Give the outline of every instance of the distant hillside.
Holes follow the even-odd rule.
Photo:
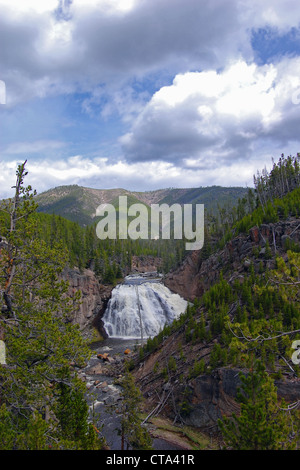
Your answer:
[[[71,185],[69,186],[62,186],[51,189],[37,196],[36,200],[39,205],[38,211],[50,214],[54,213],[79,224],[83,226],[91,224],[94,219],[97,207],[101,204],[106,203],[110,203],[121,195],[129,193],[122,189],[102,190],[81,187],[77,185]]]
[[[134,192],[119,188],[106,190],[87,188],[75,185],[57,187],[40,194],[36,198],[39,205],[38,211],[50,214],[53,213],[64,217],[83,226],[89,225],[94,222],[97,207],[101,204],[106,203],[110,203],[117,207],[119,195],[128,195],[128,206],[134,203],[141,202],[147,205],[167,203],[171,205],[175,203],[184,204],[205,204],[205,209],[209,212],[214,212],[218,206],[223,207],[231,207],[237,204],[238,199],[245,196],[247,189],[242,187],[222,187],[218,186],[180,189],[172,188],[141,192]]]

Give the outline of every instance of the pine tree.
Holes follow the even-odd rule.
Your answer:
[[[236,450],[289,450],[294,448],[296,444],[292,437],[289,416],[282,410],[278,406],[277,392],[273,382],[267,373],[263,365],[260,361],[256,361],[253,367],[247,376],[240,374],[242,385],[237,397],[241,407],[240,415],[233,414],[231,418],[223,418],[223,420],[219,420],[219,425],[222,432],[226,447]]]
[[[71,319],[73,310],[77,303],[77,298],[68,298],[68,284],[62,281],[60,277],[68,256],[58,244],[49,245],[41,240],[36,212],[37,207],[31,186],[24,187],[25,169],[26,162],[18,167],[14,197],[3,203],[0,212],[6,215],[0,229],[0,233],[6,240],[0,254],[0,281],[1,303],[0,323],[6,347],[6,365],[0,368],[0,413],[4,418],[6,430],[0,427],[0,434],[10,436],[6,441],[6,449],[31,449],[35,442],[41,449],[54,444],[58,448],[65,448],[62,423],[55,414],[62,395],[63,385],[70,390],[85,391],[84,383],[78,378],[75,366],[84,366],[90,355],[90,350],[84,341],[78,327],[72,324]],[[73,435],[69,448],[79,447],[79,441],[82,437]],[[80,420],[86,420],[87,415],[76,416]],[[46,435],[45,440],[40,434]]]
[[[121,449],[124,450],[125,446],[125,442],[127,442],[128,447],[135,450],[152,450],[152,443],[150,435],[146,428],[141,424],[141,420],[139,415],[142,398],[141,392],[135,385],[133,376],[128,372],[126,372],[122,381],[122,402],[121,409],[122,407],[121,426]]]

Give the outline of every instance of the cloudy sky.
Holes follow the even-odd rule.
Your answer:
[[[273,157],[276,162],[282,153],[295,155],[300,149],[300,8],[297,0],[157,0],[0,0],[0,194],[5,197],[14,183],[17,164],[27,159],[29,174],[27,179],[39,192],[64,184],[76,184],[97,188],[121,187],[140,191],[171,187],[194,187],[215,185],[234,186],[252,186],[254,172],[271,167]]]

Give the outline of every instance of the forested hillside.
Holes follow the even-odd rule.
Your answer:
[[[50,247],[59,246],[61,251],[67,256],[67,263],[70,268],[76,267],[80,269],[91,268],[95,273],[104,283],[113,284],[117,279],[121,279],[124,275],[129,273],[131,269],[133,256],[144,257],[156,257],[162,259],[159,268],[162,272],[168,272],[170,268],[178,265],[185,255],[184,240],[130,240],[132,239],[122,240],[118,239],[114,240],[107,239],[102,241],[96,236],[96,223],[84,227],[61,216],[54,214],[50,215],[42,212],[34,212],[31,216],[36,225],[36,235]],[[8,215],[3,211],[0,213],[1,231],[2,237],[5,237],[10,228],[10,223]]]
[[[150,418],[155,415],[155,410],[183,425],[193,425],[214,436],[223,448],[248,450],[261,449],[287,449],[298,448],[300,389],[299,369],[300,307],[299,299],[300,267],[300,223],[299,156],[282,158],[270,173],[256,178],[256,208],[240,219],[233,220],[224,232],[222,243],[216,242],[210,256],[190,255],[190,261],[178,269],[178,276],[170,287],[176,291],[176,279],[182,295],[184,291],[185,273],[194,262],[193,278],[197,278],[199,295],[188,308],[186,313],[140,349],[133,372],[147,400],[147,410]],[[150,391],[154,389],[158,392],[159,400]],[[218,227],[211,231],[215,236]],[[242,393],[237,392],[240,386]]]
[[[183,189],[170,188],[151,191],[139,192],[129,191],[125,189],[111,189],[109,190],[86,188],[75,185],[70,186],[63,186],[51,189],[43,193],[36,195],[36,200],[38,204],[38,212],[59,215],[82,226],[86,226],[95,223],[97,207],[101,204],[113,204],[117,209],[119,196],[127,196],[128,200],[128,206],[134,203],[141,203],[149,207],[153,204],[205,204],[207,213],[216,213],[219,208],[231,208],[236,205],[238,200],[244,197],[248,189],[241,187],[224,187],[218,186],[194,188],[181,188]]]
[[[1,293],[0,333],[1,356],[0,373],[0,450],[95,449],[103,449],[104,443],[98,432],[89,420],[88,407],[85,397],[85,384],[78,378],[78,368],[83,367],[90,356],[90,349],[83,339],[78,327],[70,322],[70,317],[76,308],[79,301],[79,293],[74,293],[73,297],[68,297],[68,284],[60,279],[69,257],[62,248],[58,238],[50,244],[41,238],[39,219],[36,215],[36,205],[32,188],[23,184],[27,174],[24,163],[17,168],[15,192],[12,198],[1,203],[0,283]]]
[[[254,179],[255,190],[247,190],[235,207],[218,207],[214,213],[206,214],[204,249],[185,253],[184,240],[98,240],[94,225],[84,226],[57,215],[38,212],[35,193],[30,186],[25,186],[26,162],[17,169],[15,192],[12,198],[1,203],[0,218],[0,276],[1,296],[0,339],[6,348],[6,357],[0,366],[0,449],[104,449],[105,444],[98,429],[89,421],[84,386],[77,373],[88,362],[91,352],[78,327],[70,322],[79,301],[79,294],[69,295],[67,282],[62,281],[62,272],[66,267],[91,268],[102,281],[113,285],[132,269],[132,257],[153,256],[161,258],[166,284],[191,301],[187,311],[134,353],[122,366],[130,392],[126,406],[131,409],[133,396],[137,396],[137,385],[144,397],[144,424],[148,423],[158,415],[182,427],[187,425],[201,430],[217,448],[240,449],[299,449],[299,357],[300,319],[299,294],[300,272],[300,156],[281,158],[270,172],[258,173]],[[136,429],[141,429],[138,415],[134,413]],[[191,287],[196,287],[190,297]]]

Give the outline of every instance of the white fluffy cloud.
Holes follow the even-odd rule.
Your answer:
[[[193,70],[217,69],[242,56],[249,62],[253,55],[250,42],[252,29],[268,25],[281,29],[300,25],[300,11],[295,1],[267,0],[263,2],[256,0],[212,0],[208,1],[190,0],[74,0],[0,0],[1,15],[0,20],[0,39],[2,46],[0,51],[1,77],[6,83],[8,105],[32,98],[75,91],[92,91],[94,86],[101,84],[109,88],[112,82],[123,86],[124,81],[144,77],[149,73],[161,73],[166,70],[173,75]]]
[[[21,6],[17,6],[9,0],[0,0],[1,11],[0,24],[0,40],[3,46],[0,51],[2,80],[6,81],[8,92],[7,99],[8,105],[30,99],[35,96],[44,96],[74,91],[92,91],[95,85],[101,84],[109,88],[111,84],[123,85],[125,81],[144,77],[149,73],[156,73],[167,69],[170,74],[200,66],[204,67],[209,65],[218,66],[236,55],[242,47],[250,52],[248,35],[239,23],[238,3],[233,0],[215,0],[203,3],[198,0],[150,0],[121,0],[107,1],[77,0],[56,2],[52,0],[37,2],[30,0],[19,2]],[[65,12],[59,16],[58,11]],[[60,4],[60,10],[56,9]]]
[[[281,31],[289,30],[293,27],[299,28],[300,16],[299,4],[294,0],[264,0],[263,2],[260,0],[240,0],[238,2],[240,10],[241,20],[246,24],[251,25],[252,28],[258,28],[268,26],[277,28]]]
[[[168,187],[175,187],[180,188],[218,185],[227,186],[252,186],[254,174],[261,164],[261,159],[257,158],[246,163],[241,167],[237,162],[230,165],[220,165],[217,173],[213,167],[198,168],[198,163],[194,169],[192,160],[189,167],[183,168],[173,163],[156,161],[148,162],[138,162],[129,164],[125,161],[119,161],[112,163],[106,158],[88,158],[81,156],[76,156],[66,159],[48,159],[36,160],[30,159],[27,163],[28,176],[25,181],[40,193],[52,187],[71,184],[77,184],[82,186],[105,189],[120,187],[134,191],[140,191],[160,189]],[[17,165],[24,160],[13,159],[8,162],[1,162],[0,184],[1,188],[1,197],[11,197],[15,180]]]
[[[152,98],[136,121],[130,132],[121,138],[125,154],[131,160],[165,160],[188,166],[199,167],[242,161],[267,140],[272,138],[274,151],[282,141],[288,143],[297,137],[296,129],[300,123],[300,107],[292,103],[293,96],[300,88],[300,59],[296,58],[276,64],[260,66],[239,60],[218,73],[214,70],[201,72],[190,72],[176,76],[171,86],[161,88]]]
[[[0,7],[9,9],[14,12],[15,15],[22,14],[29,12],[45,13],[46,12],[48,13],[52,11],[57,7],[58,1],[56,0],[22,0],[21,2],[18,0],[0,0]]]
[[[40,191],[54,185],[74,183],[103,187],[124,186],[142,190],[147,186],[153,189],[166,186],[182,186],[251,184],[253,173],[273,157],[277,158],[280,152],[298,152],[300,115],[300,59],[296,56],[277,57],[265,65],[256,64],[251,41],[253,31],[269,27],[280,35],[300,26],[300,8],[295,0],[165,0],[12,0],[0,0],[0,64],[0,83],[6,87],[6,105],[0,109],[0,122],[7,131],[1,144],[2,158],[0,180],[1,188],[7,192],[14,177],[17,159],[27,153],[33,185]],[[99,132],[93,125],[89,135],[83,121],[88,116],[99,122]],[[41,111],[43,104],[48,105],[51,97],[58,98],[51,109]],[[109,133],[102,122],[116,124],[116,132]],[[119,150],[117,139],[119,135],[124,153],[116,155]],[[105,158],[101,146],[115,159]],[[5,98],[0,88],[0,104]],[[103,138],[94,138],[97,131]],[[67,158],[76,153],[81,157]],[[107,141],[112,148],[105,147]]]

